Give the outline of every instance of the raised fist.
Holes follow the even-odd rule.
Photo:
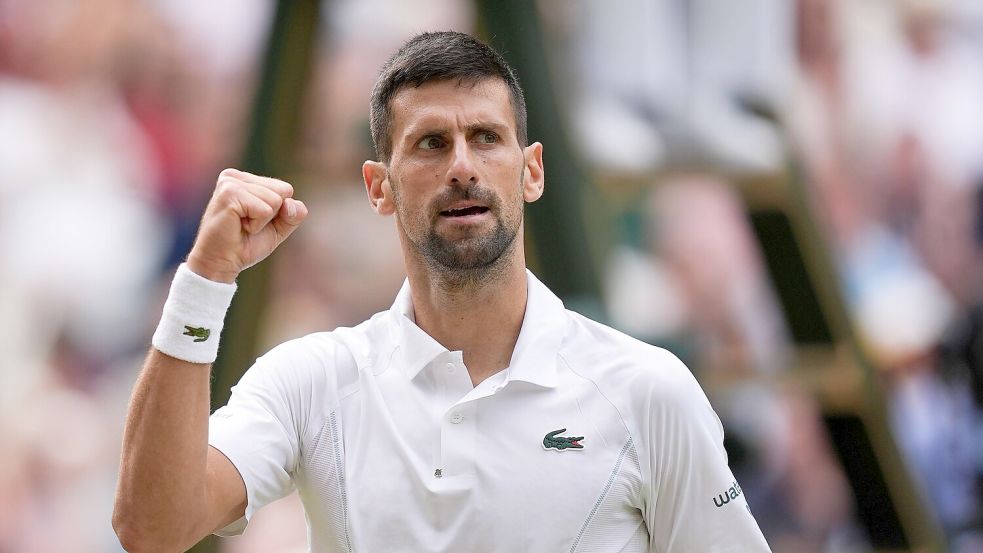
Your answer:
[[[215,190],[205,210],[194,245],[188,257],[188,267],[194,272],[213,281],[232,283],[240,272],[266,258],[290,235],[307,216],[308,210],[304,203],[293,198],[293,187],[286,182],[233,169],[225,169],[219,175]]]

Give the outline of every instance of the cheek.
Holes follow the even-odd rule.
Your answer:
[[[497,183],[508,181],[510,184],[515,181],[518,168],[519,179],[521,182],[523,171],[525,166],[523,157],[515,155],[515,152],[503,149],[498,149],[480,153],[476,160],[483,173]]]
[[[420,196],[422,192],[441,182],[443,175],[442,168],[434,163],[411,162],[407,162],[400,168],[399,175],[399,181],[403,186],[404,196],[411,194],[415,196]]]
[[[412,227],[413,223],[426,215],[429,211],[429,204],[432,199],[424,195],[418,190],[414,190],[411,183],[407,186],[406,181],[402,181],[399,188],[399,192],[393,196],[397,217],[405,224],[409,223]]]
[[[516,156],[516,151],[506,147],[497,147],[479,150],[476,156],[481,163],[486,165],[490,163],[504,167],[514,167],[516,163],[522,163],[522,156]]]

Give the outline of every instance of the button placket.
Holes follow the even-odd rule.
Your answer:
[[[447,438],[445,431],[447,412],[457,401],[457,397],[453,375],[456,369],[452,352],[445,352],[436,359],[431,369],[431,374],[436,382],[439,391],[433,406],[433,414],[436,425],[435,431],[436,435],[433,444],[432,462],[434,468],[433,477],[440,480],[447,471],[445,467],[445,442]]]
[[[464,365],[462,351],[449,352],[433,366],[435,378],[440,382],[442,399],[436,412],[439,440],[435,445],[434,466],[434,478],[443,479],[473,472],[471,468],[473,464],[468,458],[472,455],[465,453],[471,449],[470,443],[474,441],[474,431],[469,414],[469,404],[464,399],[472,390],[470,378]]]
[[[464,475],[472,473],[474,468],[475,443],[476,435],[475,402],[465,402],[453,406],[445,413],[441,427],[441,457],[443,477]]]

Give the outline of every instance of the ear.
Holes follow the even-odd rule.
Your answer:
[[[526,202],[533,202],[539,199],[543,195],[545,181],[544,174],[544,168],[542,156],[543,148],[542,143],[536,142],[524,148],[525,167],[523,174],[523,197]]]
[[[395,211],[395,204],[392,198],[392,193],[388,177],[388,171],[385,164],[377,161],[364,161],[362,169],[362,174],[366,189],[369,201],[373,209],[380,215],[392,215]]]

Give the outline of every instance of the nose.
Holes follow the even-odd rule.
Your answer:
[[[471,184],[476,183],[478,179],[476,169],[469,142],[463,139],[455,141],[452,153],[448,176],[452,184]]]

